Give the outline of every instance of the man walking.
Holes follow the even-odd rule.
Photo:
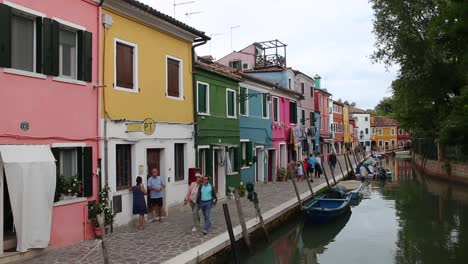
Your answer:
[[[332,151],[332,153],[330,155],[329,160],[330,158],[330,163],[333,170],[334,172],[337,161],[337,157],[334,151]]]
[[[196,232],[200,223],[199,210],[200,209],[198,203],[197,205],[198,194],[199,188],[203,181],[201,175],[197,173],[196,176],[196,181],[192,182],[187,193],[185,198],[184,205],[188,204],[189,202],[192,209],[193,225],[192,232]]]
[[[157,168],[153,168],[152,171],[152,176],[149,178],[148,183],[148,188],[150,191],[150,199],[151,209],[153,216],[153,221],[151,222],[155,223],[156,221],[156,207],[157,207],[159,218],[159,222],[161,222],[163,201],[163,192],[162,192],[165,187],[164,181],[160,175],[159,176],[159,172]]]
[[[213,186],[209,183],[209,178],[205,175],[203,179],[203,184],[200,185],[199,189],[197,202],[199,205],[204,217],[204,227],[202,230],[203,235],[206,235],[211,227],[211,209],[212,205],[215,205],[217,201],[216,194],[215,194]]]
[[[314,182],[312,175],[314,174],[315,166],[315,159],[312,153],[311,153],[309,157],[309,158],[308,162],[309,160],[308,169],[309,175],[311,179],[311,182]]]

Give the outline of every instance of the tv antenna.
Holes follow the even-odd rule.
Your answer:
[[[188,17],[189,19],[191,15],[203,13],[203,11],[197,11],[195,12],[188,12],[185,14],[186,18],[186,24],[188,21]]]
[[[175,20],[176,16],[176,7],[180,5],[184,5],[196,3],[195,2],[195,1],[178,2],[175,1],[177,0],[174,0],[173,7],[173,16]]]

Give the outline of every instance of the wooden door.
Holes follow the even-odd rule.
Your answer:
[[[151,177],[152,173],[152,169],[154,168],[158,169],[159,172],[161,176],[162,177],[160,169],[160,149],[147,149],[147,180]],[[150,199],[150,191],[148,190],[147,194],[147,198],[148,210],[152,209],[151,208]],[[145,184],[146,188],[147,186],[147,181]],[[163,198],[163,203],[165,202]]]
[[[213,163],[214,177],[213,182],[215,190],[215,193],[218,193],[219,178],[218,165],[218,150],[212,150],[214,151],[213,160],[214,158]]]
[[[268,153],[268,181],[272,181],[273,177],[273,160],[274,156],[273,158],[274,153],[273,150],[269,150]]]

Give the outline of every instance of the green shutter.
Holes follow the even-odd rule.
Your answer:
[[[48,18],[44,18],[43,21],[43,73],[47,75],[58,76],[59,74],[59,23]]]
[[[234,93],[230,91],[228,91],[228,116],[234,116]]]
[[[290,122],[289,120],[290,123],[295,123],[293,122],[294,118],[293,105],[293,104],[291,101],[289,104]]]
[[[272,101],[274,101],[274,121],[279,121],[277,117],[278,117],[278,106],[279,102],[277,101],[280,99],[276,98]]]
[[[56,76],[60,75],[59,74],[59,24],[58,22],[53,20],[52,22],[51,29],[51,55],[52,53],[51,60],[51,71],[52,69],[51,75]]]
[[[304,125],[305,125],[305,110],[301,110],[301,124]]]
[[[267,116],[267,96],[266,94],[262,94],[262,117],[266,118]]]
[[[198,87],[198,112],[202,113],[206,113],[207,112],[206,105],[206,87],[207,89],[206,85],[202,84],[199,84]]]
[[[246,142],[246,152],[247,164],[248,166],[252,165],[252,160],[253,160],[252,156],[253,152],[253,146],[252,142]]]
[[[77,33],[77,79],[79,80],[83,80],[84,78],[84,58],[83,53],[84,49],[83,44],[83,37],[84,31],[80,30]]]
[[[58,187],[60,190],[60,168],[59,161],[60,153],[58,149],[56,148],[51,148],[51,151],[53,155],[55,160],[56,172],[56,184],[55,189],[54,202],[56,202],[60,200],[60,194],[57,189]]]
[[[11,67],[11,8],[3,4],[0,4],[0,67],[4,67],[7,68]]]
[[[83,181],[83,196],[85,197],[89,197],[93,195],[93,178],[92,157],[92,147],[84,147],[83,150],[82,160],[83,164],[83,170],[82,168],[83,173],[82,177]]]
[[[310,112],[310,125],[311,127],[315,125],[314,122],[314,113],[312,112]]]
[[[245,105],[247,98],[245,98],[246,93],[245,92],[246,89],[242,87],[240,89],[240,114],[245,115],[246,110]]]
[[[234,160],[233,169],[232,167],[233,172],[239,172],[240,170],[240,152],[238,147],[235,147],[234,150]]]
[[[42,21],[42,17],[37,17],[36,20],[36,72],[38,73],[42,73],[42,45],[43,39],[42,28],[43,30]]]
[[[82,79],[86,82],[91,82],[92,80],[92,33],[87,31],[85,31],[83,37],[83,45],[84,51],[83,49],[84,65],[84,79]]]

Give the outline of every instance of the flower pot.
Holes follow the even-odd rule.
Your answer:
[[[102,234],[100,227],[94,227],[94,231],[96,238],[101,238]]]

